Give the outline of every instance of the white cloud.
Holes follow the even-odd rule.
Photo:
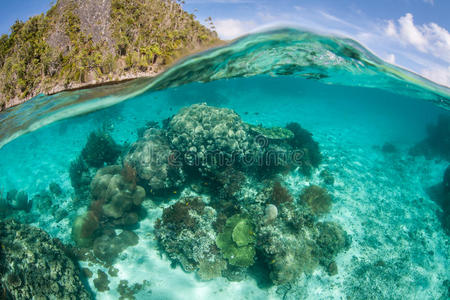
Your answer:
[[[429,4],[434,5],[434,0],[423,0],[424,2]]]
[[[398,30],[395,21],[389,20],[385,29],[385,35],[392,38],[399,40],[406,45],[411,45],[421,52],[428,53],[438,58],[450,63],[450,34],[446,29],[441,27],[435,23],[431,23],[422,25],[414,25],[413,14],[407,13],[406,15],[399,18],[398,21]]]
[[[446,68],[441,66],[435,66],[433,67],[421,70],[421,74],[425,77],[440,84],[445,85],[450,87],[450,66]]]
[[[400,26],[399,30],[401,39],[405,42],[414,45],[418,50],[423,52],[427,52],[428,41],[427,40],[419,28],[414,25],[413,19],[413,15],[410,13],[408,13],[404,16],[399,18],[398,22]]]
[[[396,37],[398,35],[395,23],[391,20],[390,21],[389,19],[388,24],[385,30],[386,35],[392,37]]]
[[[400,18],[396,22],[392,20],[387,21],[384,30],[384,35],[388,38],[388,42],[394,46],[402,45],[410,53],[415,50],[422,54],[423,59],[412,59],[413,62],[421,66],[416,71],[425,77],[441,84],[450,86],[450,34],[446,29],[441,27],[435,23],[421,24],[416,25],[412,14],[408,13]],[[400,51],[393,51],[398,54]]]
[[[236,19],[220,19],[215,21],[216,30],[220,38],[227,40],[233,39],[243,35],[249,32],[256,27],[255,23],[251,21],[245,22],[247,21],[243,21]]]
[[[395,55],[391,53],[392,54],[388,54],[385,59],[386,61],[392,64],[395,64],[395,57],[396,59]]]
[[[450,33],[445,29],[441,27],[435,23],[431,23],[427,25],[424,25],[422,29],[429,43],[430,52],[434,55],[444,60],[450,64]]]

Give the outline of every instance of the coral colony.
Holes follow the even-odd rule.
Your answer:
[[[146,195],[163,198],[181,191],[190,191],[193,196],[184,196],[165,208],[155,225],[155,234],[161,251],[167,254],[171,261],[188,272],[196,272],[201,279],[206,280],[222,276],[232,280],[242,280],[255,263],[262,266],[273,284],[282,284],[293,280],[305,272],[310,272],[319,265],[325,267],[330,275],[336,274],[337,268],[334,257],[349,247],[350,238],[338,224],[320,221],[320,217],[330,211],[332,200],[326,189],[318,186],[307,187],[298,198],[292,196],[281,180],[280,173],[295,170],[308,174],[321,163],[319,147],[310,134],[297,123],[291,123],[285,128],[266,128],[245,123],[233,110],[197,104],[184,108],[161,127],[151,121],[147,129],[141,131],[139,140],[128,148],[124,156],[118,158],[119,148],[106,133],[98,132],[91,134],[79,158],[72,164],[70,172],[74,188],[90,199],[89,210],[74,221],[72,235],[78,246],[92,252],[95,258],[109,266],[127,246],[136,244],[138,239],[132,229],[144,216],[141,205]],[[125,229],[117,236],[114,229]]]

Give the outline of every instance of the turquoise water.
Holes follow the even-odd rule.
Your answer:
[[[118,299],[120,294],[119,282],[126,279],[129,287],[139,283],[133,296],[138,299],[292,299],[447,299],[450,279],[449,242],[445,226],[447,193],[431,193],[429,188],[441,184],[450,156],[449,141],[450,127],[442,126],[434,136],[426,129],[440,118],[449,118],[450,90],[383,62],[356,42],[289,29],[247,36],[230,45],[188,58],[157,78],[33,99],[23,105],[1,113],[0,189],[6,199],[6,192],[13,190],[25,191],[33,203],[30,211],[10,208],[2,215],[41,228],[66,244],[76,245],[72,230],[77,217],[86,213],[95,197],[91,181],[99,168],[91,168],[85,194],[75,191],[70,176],[71,163],[79,156],[93,131],[99,131],[123,147],[117,160],[108,163],[124,167],[129,163],[137,172],[137,185],[146,189],[146,196],[139,208],[145,213],[129,226],[112,222],[114,218],[103,215],[98,229],[89,237],[94,240],[105,235],[106,228],[119,234],[123,230],[135,232],[139,241],[123,249],[112,261],[79,261],[81,267],[90,269],[95,276],[85,278],[86,283],[98,299]],[[200,103],[207,103],[204,120],[225,108],[233,110],[239,117],[239,124],[261,125],[266,128],[283,127],[294,121],[311,133],[320,148],[322,160],[308,172],[302,172],[301,164],[275,172],[265,166],[257,171],[247,166],[232,166],[245,176],[237,179],[230,175],[228,185],[241,182],[238,193],[224,196],[215,190],[197,186],[215,184],[220,192],[225,188],[212,179],[227,171],[221,167],[183,165],[184,178],[180,184],[170,184],[161,189],[139,171],[140,164],[125,157],[136,150],[134,143],[144,141],[137,131],[151,121],[157,121],[173,152],[183,150],[174,140],[184,130],[188,136],[196,130],[185,123],[175,131],[174,119],[186,120],[182,108],[188,111]],[[216,239],[227,230],[209,222],[222,214],[228,221],[236,214],[246,215],[252,234],[251,242],[243,243],[256,251],[249,266],[237,266]],[[298,247],[316,233],[322,222],[335,222],[345,232],[346,244],[328,256],[315,249],[309,259]],[[332,204],[326,213],[312,215],[314,225],[289,228],[289,211],[303,211],[300,215],[311,214],[300,196],[312,185],[322,187],[330,195]],[[201,198],[212,216],[192,211],[180,221],[171,221],[163,216],[178,203],[190,208],[193,196]],[[275,198],[258,202],[265,189],[274,189],[274,181],[282,184],[294,200],[288,204],[273,202]],[[204,279],[198,256],[206,256],[224,265],[213,278]],[[107,273],[111,266],[118,270],[117,276],[108,275],[109,290],[101,292],[95,282],[99,268]],[[50,196],[52,204],[42,205],[50,184],[57,184],[63,191]],[[261,218],[268,218],[266,208],[271,205],[277,206],[278,216],[270,223],[261,223]],[[275,147],[292,150],[289,140],[263,140]],[[173,226],[185,226],[185,236],[169,236],[167,230]],[[268,253],[273,239],[279,239],[277,247],[293,253]],[[410,150],[425,139],[427,152]],[[232,202],[233,213],[226,213],[223,202]],[[243,125],[250,140],[259,136]],[[192,249],[183,254],[176,242]],[[332,175],[333,183],[324,179],[324,171]],[[185,219],[193,216],[197,223],[188,224]],[[156,174],[164,173],[163,166],[156,166]],[[218,124],[227,116],[209,120]],[[227,145],[218,149],[226,153],[231,148]],[[214,248],[206,253],[201,244]],[[162,229],[154,224],[162,217]],[[92,246],[82,245],[97,256]],[[264,240],[267,234],[277,236],[271,240]],[[329,247],[338,236],[330,236]],[[175,116],[166,127],[163,121]],[[330,271],[332,264],[337,267],[337,273]],[[188,263],[179,257],[191,257]],[[322,245],[316,238],[310,242]],[[190,135],[194,144],[199,142]]]

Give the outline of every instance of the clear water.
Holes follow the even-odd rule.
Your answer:
[[[1,114],[0,187],[3,191],[25,190],[31,199],[54,182],[62,188],[63,194],[54,199],[54,208],[46,214],[39,211],[35,202],[30,212],[14,212],[13,217],[41,228],[66,243],[73,244],[71,229],[75,218],[86,211],[88,205],[75,204],[69,173],[70,163],[79,155],[92,131],[105,128],[118,144],[132,144],[138,139],[137,130],[150,121],[160,122],[178,113],[180,109],[198,103],[234,110],[245,122],[266,127],[283,126],[290,122],[297,122],[311,133],[320,146],[324,160],[308,177],[295,170],[279,176],[295,198],[310,184],[324,185],[319,173],[325,169],[334,175],[335,184],[326,187],[333,199],[331,211],[319,219],[338,222],[353,240],[348,249],[337,254],[335,259],[339,272],[331,277],[322,266],[286,284],[261,286],[256,275],[249,275],[237,282],[221,277],[202,282],[194,272],[185,272],[178,264],[173,268],[165,252],[160,250],[154,235],[154,223],[161,215],[164,208],[176,202],[188,192],[188,188],[165,196],[163,200],[148,195],[143,205],[148,214],[133,230],[139,237],[139,243],[123,251],[112,265],[119,270],[118,277],[110,276],[109,292],[97,292],[93,282],[94,276],[87,281],[99,300],[119,298],[117,288],[120,280],[127,280],[130,286],[145,280],[150,282],[134,295],[138,299],[265,299],[369,299],[445,299],[448,295],[446,280],[450,280],[449,241],[438,216],[443,211],[427,192],[428,188],[441,182],[449,162],[444,159],[410,155],[408,150],[427,136],[427,125],[436,123],[440,115],[449,115],[450,90],[383,62],[353,41],[292,30],[280,30],[246,37],[230,45],[188,58],[155,80],[144,80],[113,87],[108,86],[87,91],[70,92],[48,97],[39,97]],[[398,150],[392,154],[381,150],[385,143],[392,143]],[[96,273],[96,269],[108,270],[99,265],[79,262]],[[57,222],[54,215],[64,209],[68,214]]]

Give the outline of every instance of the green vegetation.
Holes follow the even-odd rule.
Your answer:
[[[100,0],[87,3],[77,0],[60,0],[46,13],[31,18],[25,22],[17,21],[11,28],[11,34],[0,36],[0,106],[4,106],[8,102],[15,99],[24,99],[43,93],[79,86],[91,82],[102,82],[127,76],[131,77],[158,71],[181,55],[212,44],[218,41],[216,33],[201,25],[192,14],[183,11],[181,5],[172,0],[108,0],[106,6],[110,11],[101,12],[101,17],[94,15],[96,6],[100,10],[105,4]]]

